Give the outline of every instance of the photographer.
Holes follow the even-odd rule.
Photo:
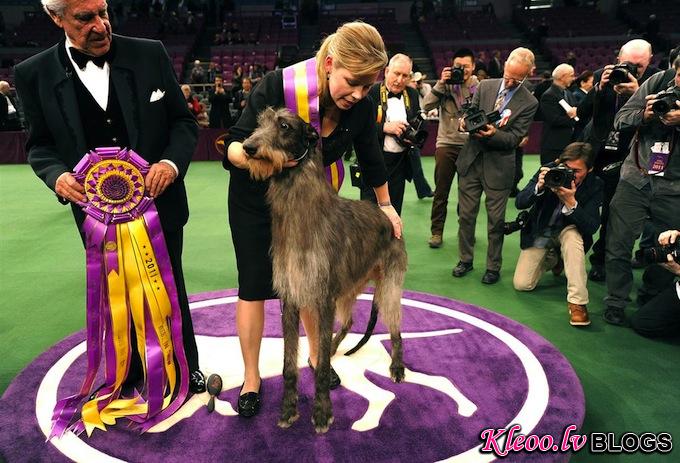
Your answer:
[[[602,181],[594,175],[589,175],[593,168],[592,148],[586,143],[575,142],[567,146],[559,157],[559,163],[551,163],[540,168],[529,183],[518,195],[515,202],[518,209],[531,208],[525,224],[521,231],[520,252],[513,279],[514,288],[519,291],[530,291],[535,288],[543,273],[557,265],[561,255],[567,280],[567,300],[571,325],[582,326],[590,324],[586,305],[589,301],[586,283],[585,254],[592,244],[592,234],[596,232],[600,222],[599,209],[602,197]]]
[[[214,88],[209,94],[210,109],[209,118],[209,128],[230,128],[233,124],[229,108],[229,104],[232,98],[223,86],[223,78],[220,76],[216,76],[214,80]]]
[[[447,214],[448,200],[452,183],[456,173],[456,161],[468,137],[467,133],[458,131],[458,119],[464,114],[464,105],[473,95],[478,83],[477,77],[473,75],[475,68],[473,52],[465,47],[455,51],[451,67],[443,68],[440,78],[436,83],[431,92],[424,97],[423,110],[428,111],[439,107],[439,122],[435,153],[435,167],[434,171],[435,187],[431,216],[431,237],[428,243],[431,248],[440,248],[443,243],[443,232]],[[452,69],[458,69],[458,79],[452,79]]]
[[[489,79],[481,81],[473,97],[471,107],[481,112],[484,120],[489,120],[480,129],[471,134],[456,161],[458,175],[459,205],[459,228],[458,235],[460,260],[452,272],[453,277],[462,277],[473,270],[476,221],[482,193],[486,194],[487,228],[488,246],[485,272],[481,281],[485,284],[494,284],[499,281],[502,262],[503,227],[507,202],[514,184],[515,152],[521,141],[526,136],[539,103],[528,90],[522,85],[534,68],[535,62],[533,53],[525,48],[518,48],[512,51],[506,62],[502,79]],[[460,131],[472,130],[467,123],[470,110],[460,122]],[[500,119],[492,122],[487,117],[494,112]]]
[[[641,307],[631,318],[631,327],[639,334],[649,337],[663,337],[676,336],[680,334],[680,281],[676,281],[659,294]],[[675,257],[671,254],[666,255],[667,262],[650,268],[656,268],[665,273],[669,272],[676,276],[680,276],[680,264],[677,259],[680,242],[680,230],[667,230],[659,235],[658,241],[661,246],[675,250]]]
[[[615,65],[608,65],[594,73],[594,87],[578,107],[577,112],[581,124],[588,123],[583,132],[582,140],[591,143],[595,156],[594,173],[604,181],[604,191],[599,238],[595,243],[590,258],[591,268],[588,278],[593,281],[605,281],[605,248],[609,207],[619,181],[621,163],[628,153],[630,144],[636,128],[621,130],[614,129],[614,119],[617,112],[641,85],[659,69],[649,65],[652,55],[651,45],[644,40],[634,39],[623,45],[617,58],[617,66],[629,64],[635,72],[619,72],[619,78],[626,77],[628,82],[615,83],[609,80]],[[620,71],[626,69],[619,67]]]
[[[680,229],[680,139],[680,57],[673,64],[673,68],[656,74],[647,80],[616,115],[614,127],[618,130],[637,129],[629,153],[621,167],[621,178],[611,203],[606,245],[606,273],[607,295],[605,299],[606,308],[603,315],[606,322],[616,325],[625,325],[624,309],[628,301],[633,282],[630,258],[634,243],[642,231],[645,220],[648,216],[655,230]],[[645,280],[637,298],[654,296],[667,287],[671,277]]]
[[[385,165],[388,175],[388,187],[392,205],[400,216],[406,180],[412,180],[412,170],[409,158],[409,151],[414,144],[412,140],[403,137],[415,130],[408,121],[414,121],[419,117],[420,111],[418,92],[414,89],[408,86],[411,77],[412,67],[412,59],[404,54],[396,54],[390,60],[385,70],[385,77],[384,82],[373,85],[369,91],[369,95],[378,106],[377,111],[377,125],[380,145],[383,149]],[[361,188],[361,199],[376,201],[373,189],[364,184]]]

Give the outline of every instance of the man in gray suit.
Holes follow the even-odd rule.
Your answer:
[[[517,48],[511,53],[506,62],[502,79],[488,79],[481,82],[471,104],[487,114],[497,109],[502,116],[499,121],[486,125],[471,135],[456,162],[459,178],[459,261],[452,273],[454,277],[462,277],[473,269],[476,219],[479,211],[481,194],[485,192],[488,221],[488,244],[486,269],[481,282],[494,285],[499,279],[502,261],[503,229],[507,201],[514,182],[515,150],[528,132],[539,102],[522,84],[534,67],[534,54],[526,48]],[[461,130],[466,130],[465,121],[461,119]]]

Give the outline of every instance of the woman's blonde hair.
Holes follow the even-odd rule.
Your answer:
[[[354,21],[343,25],[325,39],[316,55],[319,92],[322,104],[327,103],[329,98],[328,89],[328,82],[325,67],[325,61],[328,56],[332,57],[334,67],[345,68],[357,77],[361,77],[375,74],[384,68],[388,62],[386,49],[382,38],[374,26],[360,21]]]

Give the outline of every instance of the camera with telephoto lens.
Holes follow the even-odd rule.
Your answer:
[[[468,132],[473,133],[482,129],[488,124],[492,124],[501,119],[499,111],[495,111],[487,113],[480,109],[475,107],[468,107],[465,111],[464,115],[465,127]]]
[[[528,222],[529,216],[529,212],[525,210],[520,212],[514,221],[510,222],[505,222],[503,227],[503,231],[504,235],[508,235],[513,233],[524,228]]]
[[[658,93],[655,98],[656,101],[652,104],[652,110],[655,115],[662,116],[674,109],[679,109],[676,104],[676,100],[680,100],[680,88],[676,87],[673,87]]]
[[[450,85],[459,84],[464,84],[464,67],[457,65],[451,68],[451,74],[450,78],[445,82]]]
[[[635,64],[628,62],[624,62],[614,65],[614,66],[609,76],[609,81],[612,85],[616,85],[630,82],[629,73],[635,77],[637,73],[637,67]]]
[[[674,243],[647,248],[642,248],[635,252],[635,258],[644,264],[661,263],[667,263],[667,255],[671,255],[676,263],[680,263],[680,239]]]
[[[574,171],[565,165],[561,164],[557,166],[549,169],[544,176],[544,183],[547,188],[556,188],[563,187],[569,189],[571,189],[574,178]]]
[[[408,122],[408,125],[402,133],[396,140],[404,147],[415,146],[422,149],[428,136],[428,132],[421,128],[426,117],[424,112],[420,111],[418,115]]]

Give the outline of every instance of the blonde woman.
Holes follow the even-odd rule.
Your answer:
[[[269,107],[292,107],[285,94],[290,88],[287,69],[269,72],[250,94],[241,116],[226,141],[227,153],[223,165],[230,173],[228,205],[230,227],[236,255],[239,284],[239,295],[236,311],[237,327],[245,369],[244,382],[238,399],[238,411],[241,416],[253,416],[259,412],[261,380],[258,367],[260,346],[264,323],[264,300],[276,298],[271,285],[272,267],[269,252],[271,241],[271,217],[265,198],[268,182],[251,180],[245,167],[246,157],[241,142],[255,130],[258,113]],[[343,25],[324,40],[315,58],[296,65],[308,69],[305,82],[310,83],[309,108],[318,107],[318,117],[315,125],[320,132],[325,167],[337,162],[348,149],[354,147],[361,167],[364,181],[373,187],[382,211],[390,218],[397,238],[401,238],[401,220],[391,204],[387,184],[387,175],[376,131],[374,103],[366,97],[370,88],[387,62],[387,56],[382,38],[374,27],[359,21]],[[302,310],[301,317],[309,342],[310,353],[309,364],[313,368],[317,365],[318,333],[310,310]],[[341,381],[331,368],[331,388],[337,388]]]

